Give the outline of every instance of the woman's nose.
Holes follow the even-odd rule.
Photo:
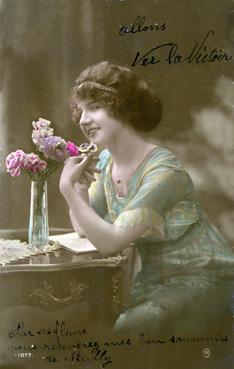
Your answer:
[[[84,112],[84,111],[81,113],[80,122],[79,121],[80,125],[86,125],[90,123],[91,122],[91,118],[89,113],[88,112]]]

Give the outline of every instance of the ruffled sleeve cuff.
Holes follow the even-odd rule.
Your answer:
[[[141,236],[142,238],[159,239],[161,240],[164,239],[164,221],[162,216],[157,212],[149,208],[138,208],[136,209],[126,210],[119,215],[115,221],[113,225],[121,227],[125,229],[128,229],[135,226],[140,225],[146,226],[147,228],[146,232]]]

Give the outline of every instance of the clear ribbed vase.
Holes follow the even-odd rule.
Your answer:
[[[44,248],[48,245],[49,239],[48,213],[47,188],[47,181],[43,179],[39,179],[39,180],[31,182],[31,193],[30,214],[29,223],[28,238],[28,242],[31,247],[35,248],[39,251],[43,251]]]

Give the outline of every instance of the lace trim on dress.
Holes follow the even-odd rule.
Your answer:
[[[149,227],[146,231],[141,237],[145,238],[160,239],[162,240],[164,237],[164,223],[163,219],[161,215],[155,211],[149,208],[138,208],[136,209],[126,210],[119,215],[113,224],[127,229],[137,225],[143,225]]]

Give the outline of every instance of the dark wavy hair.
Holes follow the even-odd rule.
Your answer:
[[[139,78],[132,70],[124,66],[116,65],[106,61],[100,63],[89,67],[80,74],[76,81],[72,92],[71,101],[72,120],[78,123],[81,115],[76,101],[90,99],[98,102],[107,110],[109,114],[125,123],[131,125],[136,131],[148,132],[155,128],[160,122],[162,115],[162,105],[160,101],[149,88],[147,83]]]

